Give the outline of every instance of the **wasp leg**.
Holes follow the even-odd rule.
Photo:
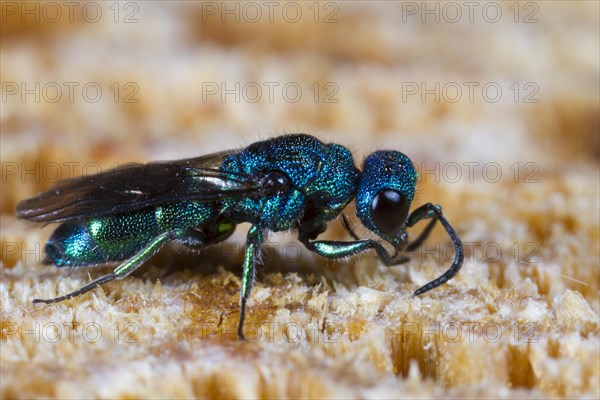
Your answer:
[[[47,304],[54,303],[69,299],[87,292],[107,282],[125,277],[136,269],[146,261],[162,247],[166,242],[168,240],[172,238],[173,233],[167,232],[158,236],[145,247],[118,267],[111,273],[96,279],[79,289],[66,295],[50,299],[34,299],[32,303],[43,303]]]
[[[321,240],[311,241],[304,237],[298,239],[310,250],[323,257],[332,259],[352,256],[362,252],[374,249],[382,262],[387,266],[395,265],[404,261],[407,259],[402,255],[390,255],[384,247],[379,243],[373,240],[367,239],[352,241],[335,241]]]
[[[250,228],[250,229],[247,235],[242,277],[242,283],[240,299],[240,315],[238,329],[238,336],[240,340],[245,340],[243,329],[246,311],[246,304],[251,292],[255,277],[255,272],[259,248],[263,240],[263,235],[261,229],[255,225]]]
[[[404,255],[405,251],[403,247],[397,249],[396,255],[391,256],[387,255],[382,257],[380,249],[378,252],[379,257],[386,266],[398,265],[406,262],[410,260],[410,258]],[[352,229],[346,215],[342,215],[342,224],[348,233],[357,241],[364,240],[359,238]],[[406,243],[403,243],[403,246],[406,246]],[[385,255],[388,253],[384,251]],[[422,239],[424,242],[425,238]]]
[[[456,232],[447,220],[443,214],[440,207],[431,203],[428,203],[421,206],[411,213],[408,219],[408,226],[411,227],[421,220],[426,219],[433,218],[419,238],[408,246],[408,250],[415,249],[424,241],[431,231],[436,220],[440,221],[448,234],[455,248],[455,255],[453,263],[444,274],[416,290],[412,295],[415,296],[422,294],[443,284],[453,278],[463,265],[464,253],[462,243]]]
[[[437,221],[437,218],[433,217],[417,239],[409,243],[406,248],[406,252],[412,252],[419,248],[427,239],[432,231]],[[417,222],[425,218],[430,218],[432,217],[426,214],[421,214],[425,217],[414,213],[419,210],[418,209],[409,216],[409,220],[407,226],[410,227],[414,226]],[[415,219],[412,220],[413,215],[415,215]]]
[[[353,239],[357,240],[361,240],[355,233],[352,228],[345,214],[342,214],[342,224],[345,229],[350,235]]]

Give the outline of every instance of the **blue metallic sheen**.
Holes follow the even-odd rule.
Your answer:
[[[167,242],[176,242],[196,249],[223,241],[232,234],[237,224],[248,222],[251,226],[246,237],[242,277],[238,334],[242,339],[247,302],[251,293],[262,243],[269,232],[297,229],[299,239],[308,250],[327,258],[342,258],[373,250],[384,265],[395,265],[408,260],[407,254],[415,250],[424,243],[437,221],[441,222],[455,248],[454,261],[444,274],[417,289],[413,294],[419,295],[450,280],[463,265],[463,249],[460,239],[437,205],[426,203],[409,213],[417,181],[417,173],[409,158],[397,151],[377,151],[365,158],[361,172],[357,167],[349,150],[339,144],[327,144],[307,134],[292,134],[257,142],[241,150],[227,151],[185,160],[129,165],[97,175],[78,178],[17,204],[17,217],[40,223],[61,223],[45,245],[45,260],[59,267],[74,267],[121,262],[113,271],[66,295],[44,300],[35,298],[34,303],[54,303],[77,296],[109,281],[125,277],[145,262]],[[342,213],[342,221],[353,241],[318,240],[330,221],[338,217],[353,199],[356,203],[356,215],[365,227],[382,240],[362,239],[353,232]],[[407,229],[424,220],[430,221],[416,240],[409,243]]]
[[[356,209],[357,215],[364,226],[385,240],[396,246],[401,242],[401,231],[391,234],[385,234],[378,228],[371,216],[371,206],[376,195],[381,189],[394,189],[408,198],[409,202],[413,201],[418,176],[417,172],[409,158],[400,152],[394,151],[377,151],[368,156],[364,161],[362,178],[360,181],[356,195]]]
[[[284,193],[269,197],[248,197],[241,199],[233,199],[224,201],[224,210],[235,222],[249,222],[267,228],[272,231],[280,231],[290,229],[302,221],[305,211],[310,207],[318,208],[324,221],[328,221],[336,217],[352,198],[353,194],[356,190],[361,172],[356,168],[350,150],[336,144],[325,144],[312,136],[304,135],[288,135],[261,142],[254,143],[239,153],[227,157],[221,166],[221,170],[226,172],[241,173],[254,176],[265,171],[280,171],[288,177],[292,187]]]

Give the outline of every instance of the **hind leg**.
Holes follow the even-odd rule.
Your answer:
[[[172,239],[173,233],[167,232],[158,236],[149,243],[142,249],[116,268],[113,272],[96,279],[83,287],[75,291],[65,295],[50,299],[34,299],[32,303],[45,303],[47,304],[59,302],[85,293],[107,282],[125,277],[136,269],[146,261],[162,247],[167,241]]]

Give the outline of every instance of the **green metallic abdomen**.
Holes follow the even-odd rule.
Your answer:
[[[48,241],[44,249],[46,260],[53,263],[58,267],[69,266],[73,267],[99,264],[126,260],[145,247],[157,236],[166,232],[194,229],[207,222],[210,218],[215,216],[215,205],[210,203],[187,202],[149,208],[134,212],[108,217],[95,218],[84,221],[67,221],[57,228]]]

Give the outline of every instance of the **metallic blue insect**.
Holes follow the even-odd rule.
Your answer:
[[[54,303],[82,294],[104,283],[125,277],[145,262],[167,242],[172,241],[197,248],[223,241],[232,234],[237,224],[248,222],[252,225],[247,234],[243,265],[240,315],[238,333],[242,339],[247,300],[251,293],[260,246],[269,231],[280,231],[297,228],[299,240],[311,251],[328,258],[348,257],[372,249],[386,266],[408,261],[405,253],[415,251],[426,239],[439,219],[455,247],[454,262],[444,274],[415,291],[413,295],[419,295],[448,281],[460,270],[463,260],[462,242],[438,206],[427,202],[409,214],[417,180],[417,172],[408,157],[398,151],[375,151],[364,160],[362,172],[356,167],[349,149],[337,144],[326,144],[307,134],[293,134],[258,142],[242,150],[221,152],[193,159],[145,164],[131,164],[96,175],[71,180],[17,205],[17,217],[40,223],[61,223],[53,233],[44,248],[45,262],[60,267],[77,267],[122,262],[114,271],[69,294],[46,300],[35,299],[34,303]],[[363,225],[393,247],[393,255],[378,241],[359,238],[350,228],[344,215],[342,221],[354,241],[315,240],[354,198],[356,203],[356,214]],[[409,242],[406,229],[425,219],[431,220],[416,241]]]

